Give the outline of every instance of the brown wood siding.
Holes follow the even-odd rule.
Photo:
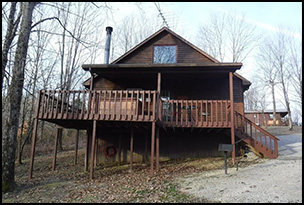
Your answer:
[[[153,63],[153,46],[156,45],[177,45],[177,63],[191,63],[208,62],[212,62],[212,61],[188,45],[172,35],[172,34],[166,32],[162,32],[162,33],[145,44],[140,47],[131,54],[117,63],[122,64],[140,64]]]
[[[236,111],[241,114],[244,115],[244,103],[234,103],[234,107],[235,111]]]
[[[99,78],[94,79],[93,88],[93,90],[123,90],[124,88],[117,84],[111,81],[101,77],[97,77]]]
[[[243,92],[242,80],[234,76],[233,79],[233,86],[234,98],[234,102],[237,103],[243,102],[243,94],[244,90]]]

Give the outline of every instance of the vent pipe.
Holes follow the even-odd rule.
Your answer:
[[[113,28],[108,26],[109,27],[106,27],[107,34],[106,39],[105,51],[104,58],[104,62],[105,64],[109,64],[110,49],[111,35],[111,34],[113,30]]]

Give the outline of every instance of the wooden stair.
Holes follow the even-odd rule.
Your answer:
[[[262,156],[267,158],[274,159],[278,157],[278,141],[279,139],[268,132],[254,123],[244,116],[237,112],[235,112],[235,135],[239,138],[244,142],[245,142],[249,149],[259,156]]]

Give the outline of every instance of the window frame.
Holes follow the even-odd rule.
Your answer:
[[[153,47],[152,64],[171,64],[169,63],[156,63],[154,62],[155,52],[155,47],[161,47],[170,46],[175,47],[175,62],[173,63],[177,63],[178,49],[178,45],[176,44],[154,44]]]

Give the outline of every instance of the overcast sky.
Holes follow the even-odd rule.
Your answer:
[[[198,33],[198,27],[203,23],[209,21],[210,13],[220,13],[230,11],[237,12],[240,16],[244,14],[248,22],[256,26],[256,30],[262,33],[273,31],[280,25],[288,27],[297,33],[297,37],[301,40],[302,20],[302,2],[162,2],[158,3],[152,2],[112,2],[108,4],[112,9],[113,18],[109,18],[106,23],[114,28],[113,32],[115,32],[115,26],[119,24],[123,17],[134,13],[155,16],[155,18],[162,18],[159,14],[157,6],[159,7],[170,28],[171,29],[192,43],[196,45],[196,37]],[[246,77],[250,78],[250,71],[254,69],[249,66],[254,64],[250,62],[254,59],[247,58],[241,71],[241,72]]]
[[[245,14],[248,20],[249,21],[262,29],[272,30],[280,24],[287,25],[296,30],[302,28],[302,2],[161,2],[159,5],[161,10],[169,25],[174,24],[177,19],[178,21],[178,30],[183,30],[189,38],[194,38],[195,34],[196,34],[198,25],[204,22],[204,20],[208,21],[210,12],[223,12],[233,10],[240,14]],[[142,12],[147,13],[154,13],[156,18],[161,18],[154,2],[143,2],[139,3],[121,2],[112,2],[108,4],[113,7],[114,24],[119,22],[122,17],[129,14]],[[109,24],[113,23],[109,18],[107,23]]]
[[[287,27],[296,32],[297,32],[297,38],[302,40],[302,2],[163,2],[159,3],[149,2],[134,3],[126,2],[112,2],[108,4],[113,8],[113,16],[116,19],[108,19],[107,25],[114,27],[114,33],[115,31],[115,25],[119,24],[119,23],[124,16],[131,14],[138,13],[155,16],[155,18],[163,18],[160,16],[156,5],[158,5],[170,28],[175,32],[191,42],[195,44],[197,34],[199,25],[205,21],[209,22],[210,13],[221,13],[229,11],[233,11],[240,15],[240,16],[244,14],[248,22],[256,26],[256,29],[260,32],[265,33],[269,31],[275,31],[278,26],[282,26]],[[245,77],[252,81],[252,74],[256,69],[254,58],[247,58],[243,65],[240,73]],[[280,104],[278,108],[283,108]]]

